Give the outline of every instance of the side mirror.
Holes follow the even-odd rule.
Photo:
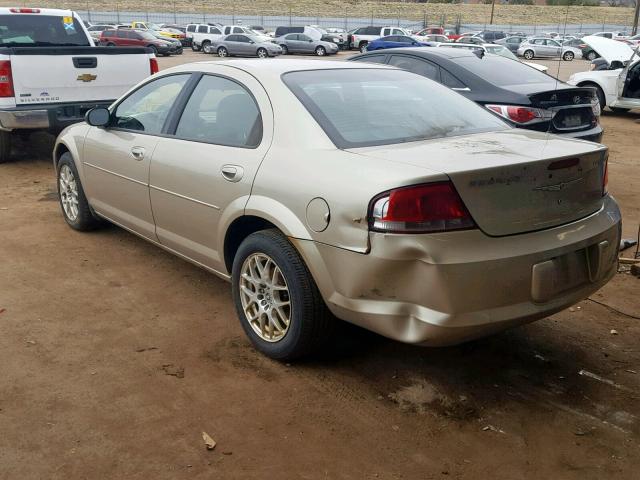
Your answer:
[[[101,107],[95,107],[87,112],[85,116],[85,120],[89,125],[97,127],[105,127],[109,125],[111,118],[110,112],[107,108]]]

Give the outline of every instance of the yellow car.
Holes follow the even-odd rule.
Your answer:
[[[155,32],[162,36],[177,39],[182,41],[185,37],[184,33],[164,30],[159,26],[151,22],[135,21],[131,23],[131,29],[146,30],[150,30]]]

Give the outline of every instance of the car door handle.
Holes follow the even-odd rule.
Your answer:
[[[139,161],[144,159],[145,155],[145,148],[143,147],[135,146],[137,147],[132,147],[130,153],[133,158]]]
[[[224,165],[221,169],[221,173],[224,178],[228,181],[233,182],[237,182],[241,180],[243,176],[243,171],[242,167],[234,165]]]

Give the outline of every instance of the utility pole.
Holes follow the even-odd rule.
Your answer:
[[[492,0],[491,14],[490,23],[491,24],[493,24],[494,16],[495,0]],[[640,1],[640,0],[636,0],[636,1]]]
[[[640,11],[640,0],[636,0],[634,19],[632,30],[632,36],[637,34],[639,17]]]

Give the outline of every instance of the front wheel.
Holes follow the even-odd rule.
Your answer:
[[[222,58],[228,57],[229,54],[227,49],[224,47],[219,47],[217,51],[218,56]]]
[[[359,51],[362,53],[366,53],[367,51],[367,49],[368,43],[364,42],[359,46]]]
[[[285,45],[281,45],[282,51],[282,55],[287,55],[289,53],[288,50],[287,46]]]
[[[262,48],[259,48],[257,51],[257,56],[260,58],[266,58],[268,57],[268,53],[266,49]]]
[[[326,50],[324,47],[320,46],[318,46],[315,50],[316,55],[319,56],[325,56],[326,54]]]
[[[257,350],[271,358],[281,360],[289,360],[305,356],[317,351],[324,345],[332,333],[334,320],[327,308],[313,279],[303,260],[288,239],[277,230],[273,229],[253,233],[242,242],[234,259],[232,273],[232,290],[235,307],[243,329]]]
[[[59,199],[64,218],[67,224],[75,230],[84,231],[92,230],[98,227],[102,224],[101,220],[97,219],[92,212],[89,205],[82,187],[80,179],[71,154],[67,152],[62,155],[57,166],[57,179]]]
[[[570,51],[566,51],[563,55],[563,57],[562,57],[564,61],[572,61],[575,57],[574,53]]]
[[[534,58],[534,54],[535,55],[533,50],[525,50],[524,54],[523,52],[523,57],[528,60],[530,60]]]
[[[212,42],[206,41],[202,43],[202,51],[206,54],[211,54],[213,53],[213,49],[211,43]]]
[[[202,48],[194,43],[192,43],[191,46],[192,51],[197,52],[199,52],[201,49]]]
[[[586,56],[587,60],[592,61],[596,59],[597,57],[597,55],[595,51],[589,51]]]

